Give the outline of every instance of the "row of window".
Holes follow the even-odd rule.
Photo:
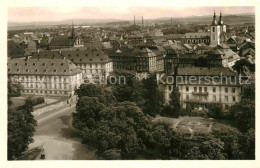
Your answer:
[[[68,94],[68,92],[56,91],[46,91],[32,90],[24,90],[21,92],[26,93],[32,93],[47,94]]]
[[[203,100],[207,101],[208,99],[208,97],[206,96],[194,96],[194,100],[198,100],[202,101]],[[217,99],[216,95],[213,95],[213,102],[216,102],[217,100]],[[229,100],[229,96],[225,96],[225,102],[228,102]],[[235,102],[236,102],[236,97],[234,96],[232,96],[232,101]],[[190,100],[190,99],[189,95],[186,95],[186,100]]]
[[[215,93],[216,93],[216,87],[212,87],[212,92]],[[232,93],[235,93],[236,92],[236,88],[232,88]],[[228,93],[229,91],[229,89],[227,88],[225,88],[225,93]],[[189,88],[190,87],[186,86],[186,92],[189,92]],[[198,87],[199,89],[199,92],[202,92],[202,87]],[[204,87],[204,92],[207,92],[207,87]],[[197,92],[197,87],[195,87],[194,88],[194,92]]]

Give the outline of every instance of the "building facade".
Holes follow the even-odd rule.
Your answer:
[[[220,105],[223,109],[227,109],[236,103],[239,103],[241,99],[241,85],[238,84],[238,81],[235,81],[236,74],[228,68],[209,68],[186,67],[184,68],[178,68],[178,87],[180,94],[180,101],[182,108],[186,108],[188,103],[193,108],[206,108],[212,104]],[[164,77],[163,79],[164,83],[159,83],[159,88],[162,92],[164,96],[164,100],[167,105],[170,99],[170,95],[173,89],[173,78],[168,78],[168,80]],[[222,76],[224,78],[221,80]]]
[[[101,76],[108,77],[109,73],[113,71],[113,64],[112,60],[108,57],[108,55],[101,50],[97,48],[86,48],[88,49],[81,50],[77,49],[77,50],[47,51],[42,51],[38,52],[33,55],[33,58],[37,59],[38,58],[46,58],[51,59],[55,58],[60,59],[66,58],[68,59],[81,69],[83,77],[90,78],[95,78]]]
[[[70,61],[67,59],[45,59],[39,58],[41,59],[8,59],[8,76],[10,81],[22,84],[22,88],[21,94],[29,95],[52,96],[70,96],[74,95],[75,89],[79,87],[82,82],[82,74],[81,70],[77,67]]]

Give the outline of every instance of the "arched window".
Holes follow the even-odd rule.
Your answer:
[[[212,31],[215,32],[215,27],[214,28],[213,26]]]

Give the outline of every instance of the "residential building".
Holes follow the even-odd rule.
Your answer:
[[[206,108],[212,104],[216,104],[220,105],[223,109],[227,109],[236,103],[239,103],[241,99],[241,84],[240,86],[238,80],[236,77],[237,74],[232,71],[228,68],[221,67],[215,68],[210,68],[188,67],[178,67],[178,88],[180,92],[180,102],[182,108],[186,108],[187,104],[190,104],[192,108]],[[165,103],[168,103],[170,99],[170,94],[173,89],[173,77],[172,79],[173,73],[168,78],[165,76],[161,77],[163,82],[160,82],[159,87],[163,94]]]

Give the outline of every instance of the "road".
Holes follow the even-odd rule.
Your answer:
[[[91,160],[96,159],[95,154],[95,149],[89,146],[85,145],[81,143],[82,139],[79,134],[79,131],[72,127],[72,114],[75,110],[75,104],[70,107],[68,106],[55,112],[56,113],[49,114],[37,119],[37,123],[38,123],[34,137],[34,143],[29,145],[29,149],[43,145],[44,151],[46,156],[45,160]]]

